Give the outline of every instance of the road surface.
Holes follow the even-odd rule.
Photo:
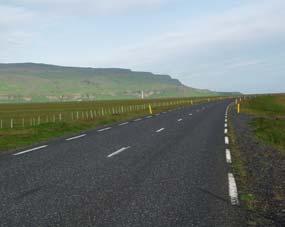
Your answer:
[[[127,122],[123,122],[91,131],[68,138],[61,139],[29,149],[0,156],[0,226],[243,226],[238,206],[234,205],[230,195],[228,154],[225,153],[227,146],[225,139],[225,112],[230,101],[220,101],[213,103],[206,103],[162,113],[158,115],[144,117]]]

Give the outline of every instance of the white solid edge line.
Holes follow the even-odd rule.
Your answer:
[[[176,120],[179,122],[183,120],[184,119],[179,118],[181,119]]]
[[[226,159],[227,163],[230,163],[228,164],[232,163],[230,150],[228,149],[226,149]]]
[[[126,147],[124,147],[118,150],[113,153],[111,153],[111,154],[107,156],[109,158],[118,154],[130,148],[130,146]]]
[[[239,204],[238,195],[237,187],[235,179],[232,173],[228,173],[229,190],[229,194],[232,206],[233,205],[237,205]]]
[[[225,127],[224,133],[227,134],[228,133],[228,129],[226,128]]]
[[[126,122],[119,124],[119,126],[122,126],[128,124],[130,122]]]
[[[229,144],[229,139],[226,135],[225,138],[225,144]]]
[[[108,128],[104,128],[97,131],[100,132],[101,132],[111,129],[111,127],[106,127]]]
[[[162,128],[156,131],[158,133],[166,129],[164,128]]]
[[[82,135],[77,136],[66,139],[66,141],[70,141],[73,140],[86,136],[86,134],[82,134]]]
[[[42,149],[48,146],[49,145],[45,145],[37,147],[31,149],[20,152],[13,154],[15,156],[19,155],[33,151],[37,150]]]

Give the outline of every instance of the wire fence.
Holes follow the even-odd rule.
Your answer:
[[[14,111],[9,112],[0,110],[0,129],[16,129],[39,126],[39,125],[47,123],[69,122],[82,121],[90,121],[109,116],[113,115],[113,116],[131,113],[140,112],[145,112],[149,110],[149,104],[154,111],[158,109],[168,108],[176,106],[190,105],[201,102],[210,101],[210,98],[197,100],[193,99],[187,99],[183,98],[185,99],[168,100],[156,102],[154,101],[144,101],[143,103],[130,105],[128,104],[122,104],[118,103],[110,105],[105,105],[99,106],[95,104],[93,109],[91,104],[88,108],[75,110],[60,110],[54,109],[42,111]]]

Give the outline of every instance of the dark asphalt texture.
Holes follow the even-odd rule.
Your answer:
[[[16,156],[9,154],[0,156],[0,226],[243,226],[241,215],[238,207],[231,205],[228,193],[228,167],[225,158],[224,129],[224,116],[226,108],[230,100],[192,106],[171,111],[148,119],[144,118],[140,121],[131,121],[125,126],[112,125],[110,130],[99,132],[97,130],[89,131],[85,137],[70,141],[62,139],[48,143],[48,147],[43,149]],[[106,156],[128,145],[130,148],[110,158]],[[159,128],[165,128],[164,132],[156,132]],[[179,117],[184,120],[178,122]]]

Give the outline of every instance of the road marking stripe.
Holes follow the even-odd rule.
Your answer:
[[[233,205],[237,205],[239,204],[238,197],[238,193],[235,179],[232,173],[228,173],[229,189],[229,194],[232,206]]]
[[[124,147],[111,154],[107,156],[109,158],[118,154],[130,148],[130,146],[126,147]]]
[[[139,118],[134,120],[135,122],[140,121],[143,119]]]
[[[183,120],[184,119],[179,118],[181,119],[176,120],[179,122]]]
[[[225,127],[224,133],[227,134],[228,133],[228,129],[226,128]]]
[[[119,126],[123,126],[124,125],[129,124],[129,122],[125,122],[120,124],[119,125]]]
[[[225,138],[225,144],[229,144],[229,139],[226,135]]]
[[[226,149],[226,157],[227,163],[230,163],[228,164],[232,163],[231,158],[231,154],[229,149]]]
[[[194,114],[190,113],[189,116],[192,116]]]
[[[49,145],[44,145],[42,146],[36,147],[31,149],[20,152],[13,154],[15,156],[19,155],[33,151],[34,151],[45,148]]]
[[[164,128],[162,128],[156,131],[158,133],[166,129]]]
[[[146,118],[152,118],[154,116],[146,116]]]
[[[227,118],[225,118],[225,123],[227,123]]]
[[[66,141],[70,141],[73,140],[86,136],[86,134],[82,134],[82,135],[77,136],[66,139]]]
[[[159,114],[159,113],[155,115],[157,116],[161,115]]]
[[[101,132],[111,129],[111,127],[106,127],[108,128],[104,128],[97,131],[100,132]]]
[[[228,126],[226,122],[224,126],[226,129]]]

